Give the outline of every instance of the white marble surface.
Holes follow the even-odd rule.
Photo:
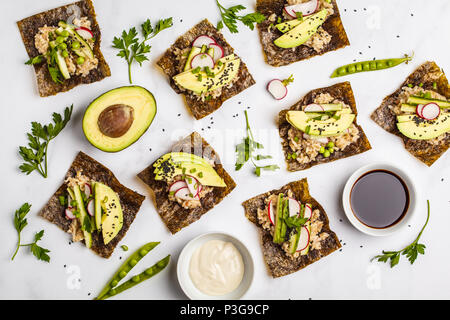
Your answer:
[[[3,44],[0,48],[1,117],[0,196],[2,207],[0,219],[0,298],[47,299],[90,299],[98,292],[127,255],[119,247],[109,260],[101,259],[79,244],[68,245],[69,236],[36,214],[60,184],[77,151],[82,150],[110,168],[124,184],[148,196],[147,188],[134,176],[164,152],[174,140],[197,129],[221,153],[224,164],[238,185],[231,195],[199,221],[172,237],[157,214],[148,197],[122,243],[133,249],[148,241],[162,241],[161,245],[141,261],[135,271],[140,271],[169,253],[173,254],[173,261],[165,271],[156,277],[116,297],[120,299],[180,299],[185,298],[177,282],[175,270],[177,258],[184,244],[195,236],[208,231],[223,231],[239,237],[252,252],[255,264],[255,280],[245,299],[339,299],[450,298],[450,279],[449,275],[450,253],[448,249],[450,156],[448,152],[429,169],[405,151],[400,140],[382,130],[368,117],[385,96],[396,90],[410,72],[427,60],[434,60],[448,72],[450,63],[448,34],[450,30],[450,3],[446,0],[423,1],[419,0],[339,0],[343,23],[352,45],[344,49],[282,68],[273,68],[264,63],[257,32],[252,32],[240,24],[240,34],[223,34],[247,64],[258,84],[228,102],[213,115],[213,125],[209,117],[197,122],[188,114],[181,97],[173,92],[155,62],[177,37],[206,16],[215,24],[218,20],[218,12],[213,0],[173,0],[170,4],[158,1],[131,0],[125,1],[94,0],[102,35],[102,50],[111,68],[112,77],[91,85],[81,86],[53,97],[40,98],[37,92],[33,70],[23,64],[27,58],[15,21],[68,2],[55,0],[29,1],[0,1],[0,10]],[[323,205],[329,215],[331,227],[343,241],[343,250],[332,254],[304,270],[280,279],[271,279],[265,269],[255,227],[247,221],[240,203],[255,195],[303,177],[308,178],[312,195]],[[311,89],[330,85],[345,80],[350,81],[354,90],[359,113],[359,120],[373,147],[370,152],[296,173],[288,173],[285,169],[274,118],[280,110],[288,107]],[[85,108],[91,100],[106,90],[127,84],[126,64],[111,47],[111,40],[124,29],[139,24],[148,17],[154,20],[170,16],[174,17],[174,27],[153,39],[150,62],[145,62],[142,68],[133,66],[134,84],[143,85],[155,94],[158,104],[158,113],[148,132],[133,146],[117,154],[107,154],[92,147],[85,139],[81,129],[81,119]],[[389,237],[377,238],[364,235],[352,227],[345,217],[339,201],[345,179],[358,167],[376,161],[384,161],[399,165],[413,176],[419,190],[419,205],[411,226]],[[31,121],[48,122],[53,111],[60,112],[73,102],[75,109],[73,120],[51,145],[49,153],[50,176],[46,180],[35,174],[27,176],[19,172],[18,146],[25,144]],[[253,130],[282,167],[277,173],[255,178],[249,165],[238,172],[234,172],[234,145],[242,136],[244,125],[243,108],[251,106],[249,112]],[[34,232],[44,229],[46,233],[41,245],[51,249],[51,264],[39,262],[25,250],[21,250],[14,262],[9,261],[18,239],[12,221],[14,210],[27,201],[33,204],[22,238],[24,242],[31,240]],[[426,217],[426,199],[430,199],[432,208],[431,220],[422,238],[427,247],[425,256],[421,256],[412,267],[404,258],[393,270],[384,264],[370,263],[369,259],[383,249],[398,249],[410,243],[416,236]],[[401,56],[412,51],[416,53],[412,63],[383,71],[356,75],[340,79],[330,79],[329,75],[335,67],[352,61]],[[290,86],[288,97],[278,103],[264,90],[269,79],[288,77],[293,72],[296,81]],[[253,10],[254,1],[222,1],[226,6],[240,2]]]

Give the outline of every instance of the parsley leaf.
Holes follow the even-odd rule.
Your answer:
[[[262,149],[265,147],[263,145],[255,141],[249,124],[248,115],[245,109],[246,125],[246,129],[247,137],[243,141],[243,142],[237,145],[235,150],[237,157],[235,167],[236,171],[240,170],[249,159],[255,167],[254,173],[259,177],[261,173],[261,169],[267,171],[274,171],[279,168],[278,165],[270,165],[260,166],[255,163],[255,161],[273,158],[269,155],[259,155],[261,154],[253,155],[258,149]]]
[[[39,64],[43,62],[44,61],[44,57],[43,55],[39,55],[37,56],[32,58],[25,62],[26,65],[30,65]]]
[[[289,228],[299,228],[303,226],[308,220],[307,218],[302,218],[298,216],[290,216],[286,218],[284,218],[284,221]]]
[[[53,123],[44,126],[37,122],[31,122],[32,128],[31,133],[27,133],[28,141],[28,146],[19,146],[19,153],[25,162],[19,167],[22,172],[27,174],[27,175],[36,170],[45,178],[48,176],[47,163],[47,156],[48,146],[51,140],[55,138],[65,127],[71,118],[73,107],[73,105],[65,109],[64,114],[64,118],[59,114],[53,113]]]
[[[371,261],[375,260],[386,263],[389,261],[391,268],[397,265],[399,262],[401,255],[405,255],[408,260],[412,265],[420,254],[424,255],[426,246],[423,244],[418,243],[419,240],[424,230],[428,223],[430,215],[430,204],[428,199],[427,202],[427,218],[425,223],[420,232],[414,241],[409,245],[403,249],[398,251],[385,251],[383,250],[381,255],[378,255],[372,258]]]
[[[228,28],[231,33],[238,33],[237,25],[237,21],[241,21],[241,22],[252,30],[254,29],[254,24],[263,22],[267,18],[263,14],[256,12],[247,14],[242,16],[238,15],[240,11],[244,10],[247,8],[241,5],[237,5],[227,8],[223,7],[218,0],[216,2],[220,12],[222,20],[217,24],[217,29],[220,30],[224,27],[224,25]]]
[[[147,55],[151,50],[151,46],[146,44],[146,42],[154,37],[163,30],[169,28],[173,25],[172,18],[160,19],[153,28],[150,19],[147,19],[141,26],[141,32],[144,39],[139,42],[138,33],[135,27],[130,28],[128,32],[124,30],[121,35],[121,37],[114,37],[113,42],[113,47],[120,50],[117,56],[124,58],[127,62],[128,66],[128,71],[129,83],[132,84],[131,70],[131,66],[134,60],[141,66],[143,62],[148,60]]]
[[[18,234],[18,241],[16,249],[11,259],[13,261],[18,252],[20,247],[29,246],[32,253],[38,260],[49,262],[50,258],[47,253],[51,251],[48,250],[37,245],[37,242],[41,240],[44,234],[44,230],[37,232],[34,237],[34,242],[29,244],[21,244],[21,232],[28,223],[27,222],[26,215],[30,212],[31,204],[25,203],[14,213],[14,225],[16,230]]]

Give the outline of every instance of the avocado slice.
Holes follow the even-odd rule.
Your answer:
[[[90,219],[86,211],[85,207],[81,193],[81,191],[78,185],[76,185],[73,189],[73,193],[75,197],[75,199],[77,203],[77,209],[79,213],[79,217],[78,218],[80,222],[81,227],[83,231],[84,238],[86,247],[91,249],[92,243],[92,237],[91,233],[86,230],[85,225],[86,220]]]
[[[403,104],[402,103],[400,111],[401,110],[403,112],[410,112],[415,113],[416,111],[416,106],[408,104]]]
[[[211,71],[214,75],[214,77],[208,77],[208,75],[205,71],[201,71],[194,73],[193,70],[183,72],[173,77],[174,81],[181,87],[199,94],[217,89],[230,83],[238,74],[240,67],[240,59],[229,60],[225,57],[218,60],[215,67]]]
[[[301,111],[287,111],[286,118],[289,123],[300,130],[310,135],[321,136],[334,136],[339,134],[348,128],[353,122],[355,118],[355,114],[351,114],[338,112],[336,114],[340,119],[331,118],[324,121],[309,119],[305,112]]]
[[[284,241],[285,234],[286,230],[286,225],[284,221],[284,218],[285,212],[284,208],[287,203],[284,200],[284,194],[280,193],[278,196],[277,202],[277,206],[275,220],[275,229],[273,237],[273,242],[279,244],[283,243]]]
[[[83,131],[88,141],[94,146],[103,151],[110,152],[118,152],[128,147],[139,139],[147,130],[151,124],[155,116],[157,109],[156,102],[151,92],[144,88],[139,86],[124,86],[108,91],[100,96],[90,103],[85,112],[83,120]]]
[[[161,163],[170,159],[174,162],[189,162],[194,163],[205,166],[210,166],[210,163],[205,159],[201,157],[194,154],[182,152],[172,152],[166,154],[162,156],[155,162],[153,166],[155,167],[154,173],[156,174],[160,171],[161,167]]]
[[[192,47],[192,48],[189,54],[184,68],[183,71],[191,70],[191,62],[194,56],[201,53],[201,49],[197,47]]]
[[[412,120],[397,123],[397,127],[400,132],[407,137],[416,140],[425,140],[432,139],[441,135],[442,134],[450,131],[450,113],[442,113],[437,119],[430,121],[420,118],[420,117],[408,115],[408,116],[398,116],[400,117],[404,117],[406,118],[400,118],[400,120],[406,120],[407,117],[412,117]]]
[[[277,46],[281,48],[291,48],[299,46],[306,42],[314,33],[316,33],[318,28],[323,24],[328,13],[327,9],[324,9],[310,16],[298,25],[275,40],[274,43]]]
[[[107,245],[119,232],[122,228],[123,224],[123,213],[119,197],[110,187],[102,183],[96,182],[94,191],[95,195],[95,219],[96,225],[101,227],[104,244]],[[96,210],[100,207],[99,211]]]
[[[419,104],[435,103],[441,107],[442,108],[450,108],[450,102],[448,101],[433,99],[429,99],[421,97],[415,96],[410,96],[407,101],[408,104],[418,105]]]
[[[303,21],[296,19],[285,21],[281,23],[276,24],[275,26],[280,32],[285,33],[291,30],[297,26],[305,20],[306,20],[306,17]]]

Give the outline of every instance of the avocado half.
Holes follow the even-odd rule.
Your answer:
[[[105,152],[118,152],[128,147],[135,142],[144,134],[151,124],[156,114],[157,108],[153,94],[143,87],[137,86],[124,86],[105,92],[90,103],[85,112],[83,120],[83,130],[87,139],[92,145]]]

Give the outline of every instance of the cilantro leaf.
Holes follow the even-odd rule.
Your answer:
[[[217,23],[217,29],[220,30],[224,27],[224,25],[228,28],[231,33],[238,33],[237,21],[241,21],[244,25],[248,27],[253,31],[255,23],[259,23],[263,22],[266,18],[263,14],[257,12],[251,13],[241,16],[240,17],[239,12],[246,9],[246,7],[242,5],[237,5],[226,8],[221,5],[218,0],[215,1],[219,9],[222,20]]]

